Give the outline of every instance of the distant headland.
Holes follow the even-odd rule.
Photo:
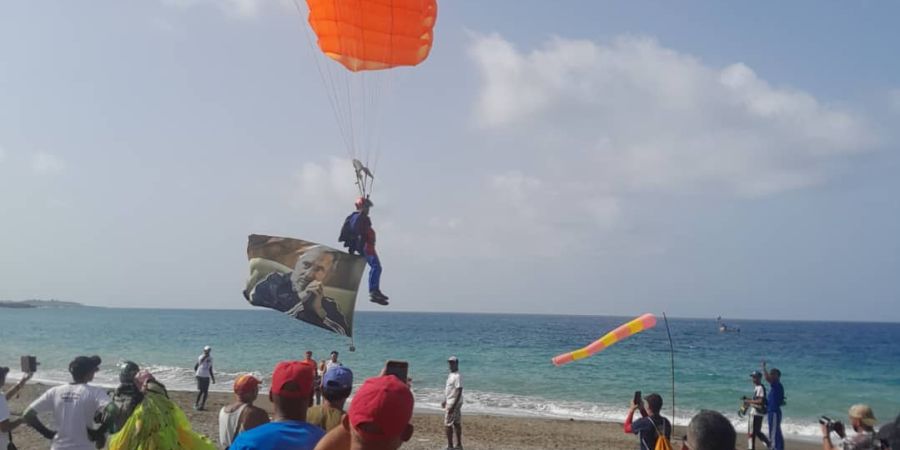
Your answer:
[[[30,300],[14,301],[8,301],[0,300],[0,308],[16,308],[20,309],[35,308],[62,308],[83,307],[84,305],[76,302],[56,300],[54,299],[49,300],[29,299]]]

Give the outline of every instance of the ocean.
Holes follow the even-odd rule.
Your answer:
[[[213,390],[228,391],[235,376],[249,371],[266,380],[278,360],[302,358],[305,350],[312,350],[316,359],[326,359],[331,350],[340,351],[340,360],[354,371],[356,384],[378,373],[387,359],[408,360],[418,409],[438,410],[446,374],[448,355],[458,355],[465,388],[464,413],[622,421],[635,390],[660,393],[664,399],[664,415],[673,414],[669,343],[661,316],[656,328],[632,337],[588,359],[557,368],[550,363],[551,357],[586,345],[632,317],[482,314],[358,312],[355,318],[355,352],[348,351],[348,340],[268,310],[183,310],[82,308],[58,309],[0,309],[0,364],[13,367],[12,378],[17,377],[19,355],[35,354],[41,364],[34,379],[47,382],[68,382],[67,363],[78,354],[99,354],[105,363],[95,382],[111,386],[117,383],[116,362],[129,358],[150,369],[171,389],[193,390],[192,367],[204,344],[212,346],[217,382]],[[816,419],[820,414],[843,419],[850,404],[869,403],[881,422],[888,422],[900,411],[900,324],[729,320],[731,326],[740,327],[740,333],[719,333],[714,319],[668,319],[675,348],[676,423],[685,424],[699,409],[715,409],[727,414],[742,431],[746,423],[737,417],[740,396],[753,394],[748,373],[759,368],[762,358],[782,371],[787,400],[784,410],[784,431],[798,438],[819,435]]]

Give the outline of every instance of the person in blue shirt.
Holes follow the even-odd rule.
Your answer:
[[[783,406],[785,397],[784,393],[784,389],[780,381],[781,372],[776,368],[772,368],[767,371],[766,361],[762,361],[762,371],[766,380],[770,385],[767,397],[766,405],[769,434],[769,439],[772,450],[784,450],[784,441],[781,428],[782,414],[781,407]]]
[[[274,409],[273,422],[240,433],[228,450],[312,450],[324,435],[324,430],[306,422],[307,410],[314,391],[315,364],[305,361],[282,361],[274,368],[269,396]]]
[[[646,411],[640,404],[636,404],[633,400],[625,420],[623,427],[625,433],[638,435],[639,439],[639,450],[653,450],[655,446],[660,432],[663,433],[666,439],[671,439],[672,426],[670,421],[661,415],[661,410],[663,403],[662,397],[656,393],[652,393],[645,398],[647,406]],[[639,410],[643,417],[637,420],[633,420],[634,412]]]

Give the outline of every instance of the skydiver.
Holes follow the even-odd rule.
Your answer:
[[[339,239],[348,250],[350,254],[358,253],[365,257],[370,268],[369,275],[369,283],[370,301],[382,305],[387,305],[390,298],[380,291],[380,279],[382,268],[379,258],[375,249],[376,237],[369,215],[369,209],[374,205],[367,197],[359,197],[355,202],[356,211],[350,214],[346,219]]]

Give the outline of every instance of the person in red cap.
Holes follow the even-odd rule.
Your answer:
[[[315,366],[305,361],[284,361],[275,366],[269,396],[274,408],[273,421],[239,434],[229,448],[231,450],[312,450],[324,434],[323,430],[306,422],[307,410],[314,391],[313,382],[315,375]]]
[[[253,405],[258,396],[260,381],[252,375],[246,374],[236,378],[233,386],[236,402],[225,406],[219,411],[219,440],[223,448],[228,448],[234,440],[238,434],[269,422],[268,414],[262,409]]]
[[[357,392],[352,401],[348,412],[343,418],[340,426],[331,431],[315,448],[315,450],[397,450],[412,437],[414,426],[410,423],[413,413],[414,399],[408,385],[393,375],[384,375],[368,379]]]

